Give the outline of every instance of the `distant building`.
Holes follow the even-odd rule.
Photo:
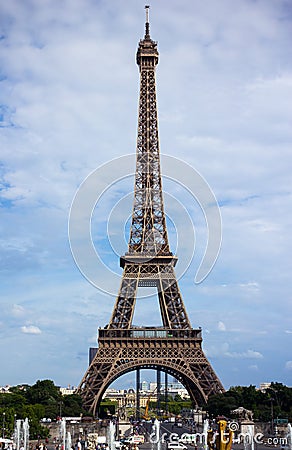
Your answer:
[[[136,395],[135,390],[131,388],[131,389],[127,390],[123,390],[107,389],[103,395],[103,399],[106,398],[118,402],[118,408],[134,408],[136,401]],[[149,391],[144,391],[140,390],[140,406],[145,407],[148,399],[153,402],[156,401],[156,393],[149,393]]]
[[[146,381],[142,381],[140,388],[142,391],[148,391],[149,389],[149,383]]]
[[[60,391],[63,396],[67,395],[71,395],[75,393],[76,391],[76,387],[72,386],[71,388],[70,384],[67,388],[64,388],[60,387]]]
[[[10,388],[11,386],[9,385],[5,385],[7,386],[1,386],[0,389],[0,393],[10,393]]]
[[[170,396],[175,397],[175,395],[179,395],[182,399],[189,399],[190,397],[188,392],[181,383],[175,380],[174,382],[171,382],[167,384],[167,394]],[[155,382],[150,382],[150,392],[155,392],[157,388],[157,383]],[[165,394],[165,385],[166,384],[162,383],[161,384],[160,390],[161,394]]]
[[[272,382],[263,382],[261,383],[260,384],[259,389],[261,392],[265,392],[269,387],[270,389],[271,383]]]

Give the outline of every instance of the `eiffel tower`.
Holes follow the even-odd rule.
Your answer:
[[[210,395],[225,391],[202,350],[202,330],[192,328],[181,296],[174,269],[178,258],[171,253],[169,246],[163,200],[160,164],[155,72],[159,56],[156,42],[150,39],[148,5],[146,8],[145,36],[139,43],[136,58],[140,71],[140,89],[134,201],[128,251],[120,260],[120,265],[123,269],[121,284],[110,322],[105,328],[99,329],[97,349],[91,349],[90,364],[77,390],[82,396],[84,407],[95,415],[98,406],[106,389],[115,379],[128,372],[140,369],[154,369],[172,375],[184,385],[195,405],[203,405]],[[138,287],[156,287],[163,327],[134,327],[132,323]]]

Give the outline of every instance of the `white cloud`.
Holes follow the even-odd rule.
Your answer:
[[[286,369],[290,371],[291,369],[292,371],[292,360],[290,360],[286,362],[285,367]]]
[[[246,282],[248,283],[244,283],[240,284],[240,286],[241,288],[253,291],[258,291],[260,288],[259,283],[255,282]]]
[[[14,304],[12,308],[12,315],[17,316],[22,316],[25,312],[25,311],[24,307],[20,305]]]
[[[37,334],[41,334],[41,331],[39,327],[31,325],[27,326],[22,326],[21,329],[22,333],[27,334],[32,334],[36,335]]]
[[[248,350],[242,354],[242,357],[247,358],[255,359],[259,359],[263,358],[263,356],[260,352],[249,349],[250,350]]]
[[[211,357],[216,356],[216,357],[220,356],[229,358],[240,359],[262,359],[263,355],[259,352],[251,349],[249,349],[245,351],[230,351],[230,345],[227,341],[222,343],[218,342],[217,345],[207,349],[206,353]]]
[[[218,324],[218,330],[221,331],[226,331],[226,325],[221,321],[219,321]]]

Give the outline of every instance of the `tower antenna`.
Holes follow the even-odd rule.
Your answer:
[[[150,7],[149,5],[145,5],[146,18],[145,27],[145,38],[150,38],[149,25],[149,11]]]
[[[149,23],[149,12],[150,6],[148,5],[145,6],[146,14],[146,23]]]

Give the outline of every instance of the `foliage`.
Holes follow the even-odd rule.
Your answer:
[[[166,406],[165,397],[161,395],[160,406],[160,410],[162,410],[164,415],[167,409],[169,413],[173,414],[174,415],[179,415],[183,409],[191,409],[192,405],[190,400],[183,400],[179,395],[175,395],[174,399],[172,396],[168,396],[167,400],[167,404]],[[150,410],[151,410],[156,412],[157,408],[157,403],[155,402],[150,402]]]
[[[211,417],[215,417],[221,415],[228,417],[232,416],[232,410],[241,407],[252,411],[254,419],[257,420],[267,422],[279,418],[292,418],[292,388],[285,386],[281,383],[271,383],[271,386],[264,392],[259,390],[254,386],[238,386],[232,387],[224,393],[211,396],[208,401],[207,405],[207,409]]]
[[[41,380],[43,381],[38,380],[35,385],[31,386],[26,389],[25,393],[28,403],[33,404],[39,403],[45,405],[51,405],[61,401],[62,397],[61,393],[58,387],[54,385],[53,381],[49,380]]]
[[[115,415],[117,409],[118,403],[118,402],[105,398],[101,403],[99,407],[99,417],[104,419],[110,416]]]
[[[82,405],[82,400],[80,396],[81,395],[74,394],[70,395],[67,395],[62,398],[62,402],[61,406],[62,410],[62,415],[65,416],[78,416],[82,413],[84,413],[84,411]]]
[[[16,386],[10,389],[10,393],[0,393],[0,417],[3,417],[2,433],[7,437],[11,437],[15,426],[15,420],[29,418],[31,438],[46,438],[49,430],[40,423],[43,417],[55,419],[59,416],[70,416],[89,415],[82,407],[81,397],[75,394],[66,396],[62,396],[58,387],[50,380],[39,380],[33,386],[25,385]],[[212,396],[208,399],[207,410],[211,418],[220,415],[231,417],[231,411],[241,406],[253,411],[254,420],[267,421],[279,418],[288,418],[291,422],[292,414],[292,389],[280,383],[274,382],[264,393],[251,386],[238,386],[232,387],[225,393]],[[178,395],[173,398],[168,396],[167,409],[172,414],[179,415],[183,409],[191,409],[191,402],[184,400]],[[115,414],[117,403],[106,400],[101,403],[101,410],[106,413]],[[160,410],[166,410],[165,398],[161,395],[160,404]],[[156,402],[150,402],[150,409],[156,411]]]
[[[50,380],[38,380],[33,386],[25,385],[17,386],[10,388],[10,393],[0,393],[0,417],[5,416],[5,430],[2,430],[6,437],[11,437],[13,433],[15,425],[15,420],[20,419],[24,420],[28,416],[30,428],[30,435],[32,439],[41,438],[46,438],[48,434],[48,429],[41,424],[41,419],[45,417],[53,420],[60,416],[61,411],[63,415],[70,416],[78,416],[82,414],[87,414],[84,409],[83,411],[81,397],[75,394],[66,396],[62,396],[59,388]]]

